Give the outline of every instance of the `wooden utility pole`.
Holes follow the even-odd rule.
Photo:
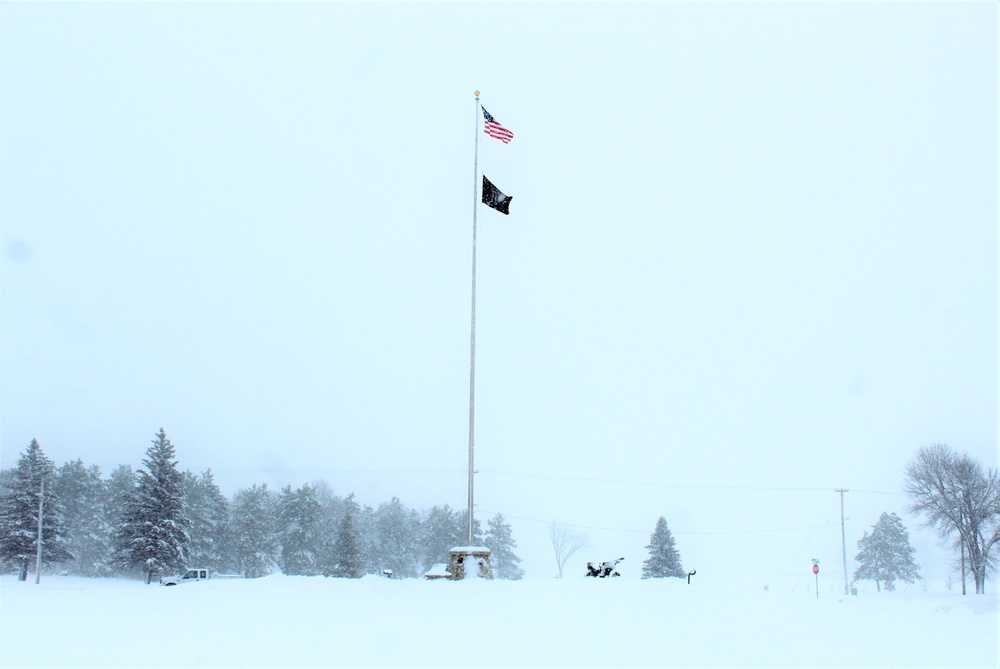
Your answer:
[[[844,592],[845,596],[849,594],[848,585],[848,577],[846,551],[845,516],[844,518],[844,493],[850,491],[846,489],[837,489],[834,491],[840,493],[841,509],[842,546],[843,564]]]

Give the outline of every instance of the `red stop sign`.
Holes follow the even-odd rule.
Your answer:
[[[812,570],[814,574],[818,574],[819,570],[819,566],[818,564],[814,564],[812,568]]]

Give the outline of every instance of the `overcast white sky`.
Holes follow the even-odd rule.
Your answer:
[[[898,3],[205,4],[183,3],[9,4],[0,5],[0,220],[2,239],[0,447],[7,468],[34,437],[54,460],[138,467],[155,431],[164,427],[185,470],[212,469],[227,494],[258,481],[277,487],[321,479],[373,506],[395,495],[414,508],[465,506],[475,90],[488,110],[516,136],[508,146],[480,134],[480,168],[513,201],[507,218],[485,207],[479,213],[476,424],[478,517],[507,513],[530,576],[555,573],[544,523],[558,520],[592,536],[586,559],[626,556],[636,574],[657,516],[666,516],[687,566],[708,574],[742,568],[760,579],[806,575],[814,557],[840,579],[839,487],[846,487],[848,555],[883,510],[901,514],[930,576],[947,556],[904,510],[902,470],[919,447],[941,441],[997,465],[997,6],[994,2]]]

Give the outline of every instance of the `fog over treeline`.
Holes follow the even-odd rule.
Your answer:
[[[24,580],[39,560],[44,568],[87,577],[133,576],[150,582],[166,572],[193,566],[255,579],[273,573],[358,578],[371,573],[406,578],[420,577],[436,564],[446,562],[453,547],[468,545],[468,512],[437,504],[425,512],[409,508],[396,496],[373,507],[359,503],[353,493],[338,496],[324,481],[273,489],[258,483],[225,497],[208,469],[198,474],[178,469],[174,446],[162,428],[154,437],[139,470],[120,464],[106,478],[98,467],[77,459],[56,467],[33,439],[12,469],[0,470],[0,568]],[[906,468],[904,489],[910,500],[908,510],[954,551],[964,595],[968,576],[977,594],[984,594],[987,578],[995,575],[1000,544],[1000,474],[966,454],[939,443],[919,449]],[[859,541],[853,580],[873,580],[879,589],[894,590],[896,582],[921,579],[907,531],[895,513],[885,514]],[[490,548],[495,577],[514,580],[524,577],[511,528],[501,512],[487,519],[485,530],[477,518],[472,543]],[[650,552],[642,567],[643,579],[687,576],[665,518],[661,516],[646,548]],[[550,536],[561,578],[565,563],[589,543],[586,536],[551,523]]]
[[[424,512],[409,508],[397,496],[374,507],[357,502],[353,493],[339,496],[323,481],[271,490],[265,483],[244,488],[227,498],[216,484],[210,469],[199,473],[178,470],[173,446],[162,429],[155,436],[140,469],[121,464],[105,476],[98,466],[76,459],[56,467],[34,439],[22,454],[17,467],[0,471],[3,504],[0,555],[4,572],[20,571],[22,580],[35,563],[38,542],[37,518],[40,501],[43,510],[42,561],[45,568],[82,576],[101,577],[124,576],[153,580],[160,574],[190,566],[255,578],[279,571],[291,575],[319,575],[355,578],[390,571],[394,577],[419,577],[436,563],[447,562],[451,547],[468,545],[467,511],[439,504]],[[474,523],[474,544],[490,547],[495,576],[505,579],[520,579],[523,575],[510,526],[500,512],[487,520],[485,530],[477,518]]]

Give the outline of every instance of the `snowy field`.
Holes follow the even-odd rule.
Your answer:
[[[519,582],[390,580],[373,577],[351,580],[276,575],[258,580],[219,580],[168,588],[134,581],[47,576],[40,585],[0,576],[0,666],[9,667],[661,667],[996,667],[998,661],[997,596],[962,596],[956,592],[865,593],[853,598],[799,588],[783,592],[696,577],[690,586],[678,579],[527,579]]]

